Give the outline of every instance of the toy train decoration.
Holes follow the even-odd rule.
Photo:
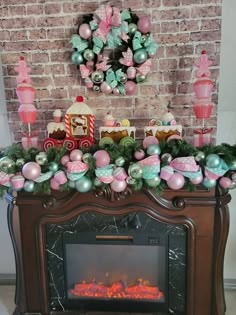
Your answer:
[[[83,96],[78,96],[75,103],[68,109],[65,115],[65,122],[62,122],[62,112],[58,109],[53,112],[54,121],[49,123],[47,127],[48,138],[45,139],[43,143],[43,149],[46,151],[49,147],[56,146],[66,146],[67,150],[70,151],[74,150],[74,149],[83,147],[87,148],[93,144],[94,144],[94,127],[95,119],[92,110],[83,101]]]

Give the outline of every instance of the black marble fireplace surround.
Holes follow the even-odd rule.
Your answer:
[[[8,223],[15,254],[17,275],[15,301],[16,307],[13,315],[119,315],[132,314],[185,315],[225,315],[226,310],[224,297],[223,272],[224,252],[228,234],[229,222],[228,204],[230,200],[230,194],[218,187],[209,190],[198,187],[193,193],[185,190],[174,191],[167,188],[161,196],[151,190],[133,191],[128,187],[123,193],[115,193],[108,188],[80,194],[74,190],[62,192],[54,191],[49,195],[22,192],[5,195],[8,202]],[[137,297],[125,291],[125,295],[100,296],[74,295],[73,286],[79,283],[76,289],[81,287],[81,281],[92,282],[92,285],[104,283],[107,292],[111,292],[110,286],[118,281],[120,286],[130,289],[136,280],[136,287],[143,283],[145,289],[157,291],[157,286],[163,294],[151,298],[145,294]]]
[[[47,224],[46,241],[46,247],[48,266],[48,270],[50,305],[52,311],[58,310],[77,309],[83,311],[99,310],[104,311],[155,312],[160,311],[166,314],[185,314],[186,276],[186,253],[187,229],[182,225],[175,225],[163,223],[142,212],[142,207],[137,206],[136,210],[122,216],[106,215],[93,211],[86,211],[70,220],[57,224]],[[158,285],[160,289],[164,293],[164,297],[158,301],[140,299],[136,300],[111,298],[81,298],[72,297],[68,292],[74,280],[78,279],[79,267],[84,262],[79,252],[80,247],[82,243],[81,251],[86,251],[86,247],[93,245],[92,250],[97,252],[98,258],[92,253],[88,253],[93,261],[87,260],[81,267],[86,274],[86,268],[94,269],[90,275],[90,279],[96,278],[96,270],[103,269],[102,262],[109,265],[109,260],[113,260],[115,265],[104,271],[117,274],[127,258],[129,252],[137,251],[137,255],[130,263],[129,273],[136,272],[136,278],[148,276],[151,280],[150,269],[153,268],[153,277],[157,277],[152,284]],[[69,260],[65,252],[68,244],[75,247],[70,255],[75,256]],[[116,251],[123,252],[125,257],[115,257]],[[162,253],[159,253],[159,264],[157,258],[158,247],[162,249]],[[69,288],[67,282],[69,273],[72,278],[69,282]],[[78,262],[74,261],[78,255]],[[67,260],[71,262],[67,266]],[[107,245],[110,251],[106,250]],[[75,249],[78,251],[76,256]]]

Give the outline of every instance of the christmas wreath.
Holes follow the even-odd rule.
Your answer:
[[[139,17],[127,9],[120,10],[112,6],[108,3],[107,5],[102,5],[91,15],[83,16],[83,22],[78,28],[78,34],[72,35],[71,41],[74,51],[71,58],[73,63],[77,65],[80,71],[81,76],[84,80],[87,87],[99,92],[106,94],[121,95],[131,95],[136,93],[137,84],[145,81],[150,70],[152,63],[151,59],[156,53],[158,46],[151,33],[151,22],[148,16]],[[109,56],[104,55],[110,50]]]
[[[210,189],[218,184],[225,189],[231,189],[236,188],[236,145],[232,146],[228,144],[215,145],[207,145],[196,148],[182,140],[172,140],[168,142],[164,141],[159,144],[150,143],[145,138],[142,145],[138,140],[131,144],[124,145],[118,144],[108,144],[101,146],[92,146],[87,149],[76,149],[68,153],[65,148],[50,147],[46,152],[42,152],[37,148],[32,147],[24,150],[21,145],[13,144],[0,154],[0,196],[7,189],[18,191],[22,190],[35,193],[39,192],[50,193],[51,189],[60,190],[65,190],[73,188],[82,193],[98,188],[102,189],[108,185],[115,193],[125,191],[128,186],[137,191],[143,187],[155,189],[157,193],[161,193],[163,189],[168,188],[176,190],[183,188],[193,191],[197,184]]]

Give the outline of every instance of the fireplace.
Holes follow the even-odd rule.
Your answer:
[[[199,189],[194,192],[166,190],[161,197],[153,191],[144,189],[140,192],[132,192],[129,188],[124,193],[115,193],[109,190],[100,190],[82,194],[74,191],[64,192],[55,192],[51,195],[36,195],[20,192],[18,196],[8,195],[9,205],[8,209],[9,229],[13,242],[17,265],[16,307],[14,315],[36,314],[47,315],[61,315],[65,313],[70,315],[100,312],[104,314],[145,313],[187,315],[225,315],[223,283],[223,269],[224,251],[228,230],[228,213],[227,204],[230,200],[230,195],[217,189]]]
[[[142,212],[138,208],[127,215],[106,215],[91,211],[86,211],[70,220],[58,225],[48,223],[46,236],[50,304],[51,310],[77,309],[83,311],[99,310],[106,311],[116,310],[134,312],[153,312],[160,311],[168,313],[170,309],[173,313],[184,314],[185,309],[186,281],[186,271],[187,229],[182,225],[174,225],[163,223]]]

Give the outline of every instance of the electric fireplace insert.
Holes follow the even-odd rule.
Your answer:
[[[185,300],[186,290],[185,286],[186,276],[186,246],[187,232],[185,227],[180,225],[172,225],[159,222],[147,214],[134,212],[124,216],[108,216],[94,212],[84,212],[71,220],[58,225],[51,224],[47,225],[47,248],[51,310],[72,310],[91,311],[95,310],[106,311],[116,310],[130,312],[160,312],[167,315],[170,309],[174,314],[185,314]]]

